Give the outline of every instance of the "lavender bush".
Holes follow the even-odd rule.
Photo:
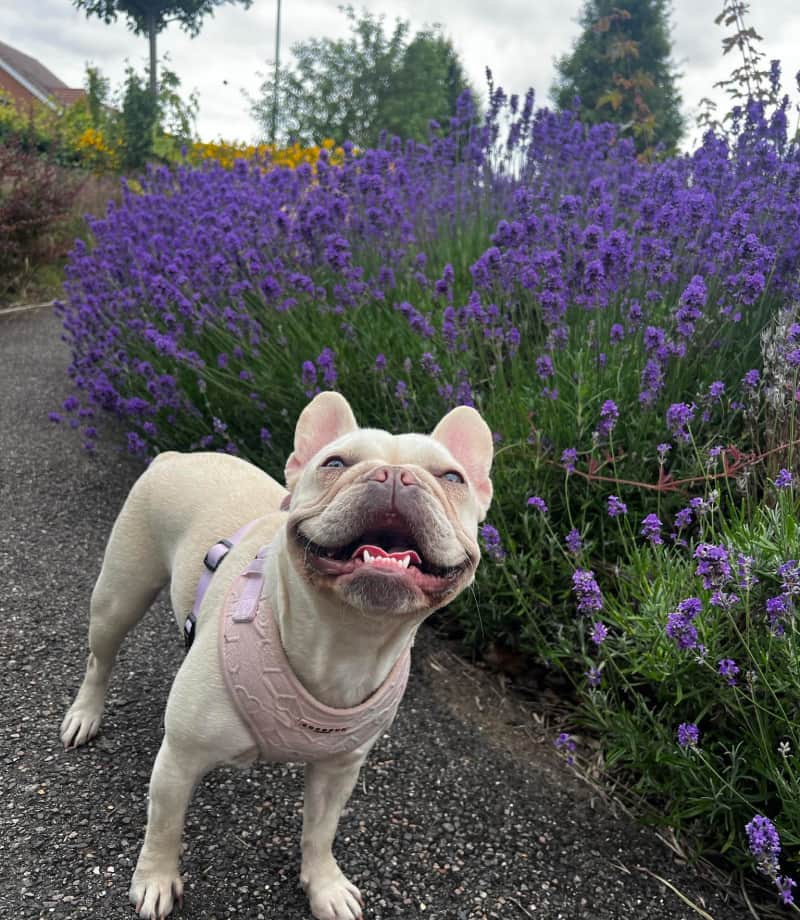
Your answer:
[[[777,821],[791,861],[800,843],[794,765],[797,690],[791,561],[800,558],[794,522],[795,421],[800,347],[798,260],[800,253],[800,156],[787,134],[787,99],[770,112],[754,101],[740,111],[730,139],[708,134],[694,154],[645,164],[609,124],[586,129],[574,114],[534,111],[532,92],[522,99],[492,89],[487,115],[479,122],[466,96],[446,132],[434,125],[427,145],[388,140],[379,149],[344,153],[344,163],[269,169],[259,160],[221,167],[151,171],[101,220],[93,220],[91,245],[77,245],[71,257],[62,312],[74,388],[61,413],[93,447],[99,408],[117,415],[127,427],[127,448],[145,457],[166,448],[222,450],[242,455],[280,476],[297,413],[309,397],[325,387],[344,391],[363,424],[426,430],[454,404],[476,404],[496,432],[495,503],[481,535],[487,558],[480,574],[480,611],[466,602],[454,612],[468,642],[519,646],[574,676],[582,719],[604,735],[608,765],[624,771],[640,792],[670,799],[669,821],[691,832],[699,848],[724,849],[740,863],[752,853],[744,827],[757,814]],[[771,879],[784,894],[793,888],[776,870]]]

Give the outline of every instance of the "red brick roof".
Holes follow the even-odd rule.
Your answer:
[[[54,98],[65,105],[69,105],[85,95],[83,90],[70,88],[37,60],[0,41],[0,65],[13,79],[21,78],[28,90],[32,89],[34,95],[42,99]]]
[[[57,100],[63,104],[68,106],[86,97],[86,92],[82,89],[78,89],[63,87],[58,87],[53,89],[52,94]]]

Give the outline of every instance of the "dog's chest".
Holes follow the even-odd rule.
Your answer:
[[[407,647],[382,685],[362,704],[348,709],[335,709],[316,700],[303,686],[295,675],[285,654],[269,602],[262,596],[263,574],[256,560],[236,578],[227,594],[220,623],[219,647],[226,686],[239,712],[250,729],[264,759],[282,762],[312,762],[355,750],[389,728],[395,716],[406,687],[410,663],[410,653]]]

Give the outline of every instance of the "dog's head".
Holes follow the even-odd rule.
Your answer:
[[[294,565],[312,587],[355,609],[382,614],[424,614],[445,605],[473,581],[480,554],[476,539],[478,523],[485,517],[493,493],[489,475],[493,450],[491,431],[474,408],[458,407],[445,416],[430,435],[412,434],[392,435],[382,430],[360,429],[346,400],[337,393],[327,392],[318,395],[302,412],[296,427],[294,450],[286,465],[286,483],[290,491],[288,541]]]

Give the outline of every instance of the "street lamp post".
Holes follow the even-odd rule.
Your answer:
[[[276,38],[275,41],[275,66],[271,120],[271,142],[274,146],[276,140],[279,88],[280,54],[281,12],[281,0],[277,0]]]

